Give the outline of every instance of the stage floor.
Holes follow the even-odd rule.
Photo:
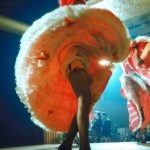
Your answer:
[[[90,144],[91,146],[91,150],[150,150],[150,143],[142,144],[138,144],[134,142],[119,142],[121,143],[116,142],[114,143],[94,143]],[[4,148],[0,148],[0,150],[57,150],[59,145],[47,144],[45,145],[40,145],[30,146],[20,147]],[[77,145],[73,145],[73,149],[71,150],[77,150],[79,149]]]

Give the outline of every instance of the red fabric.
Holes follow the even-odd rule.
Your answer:
[[[139,42],[138,45],[138,54],[140,57],[144,49],[148,42]]]
[[[69,5],[70,5],[74,4],[75,0],[59,0],[59,2],[60,6]]]
[[[69,81],[59,72],[58,72],[57,76],[56,74],[57,80],[56,79],[50,84],[45,84],[47,85],[40,88],[40,92],[36,92],[31,95],[30,94],[29,100],[30,98],[30,104],[34,113],[35,111],[37,116],[38,116],[39,120],[42,120],[42,123],[46,125],[51,129],[57,131],[64,131],[64,132],[68,131],[69,127],[74,116],[77,110],[78,104],[77,98],[73,91]],[[91,85],[91,97],[92,95],[91,102],[91,108],[95,103],[103,92],[111,75],[111,71],[109,69],[102,67],[97,63],[96,67],[95,64],[91,63],[90,68],[92,68],[92,73],[89,68],[89,70],[91,77],[93,81]],[[57,60],[56,62],[54,58],[49,65],[49,67],[52,71],[57,68]],[[30,78],[29,83],[31,86],[34,82],[39,87],[40,82],[41,81],[35,78]],[[45,81],[48,79],[46,74],[43,71],[42,75],[43,74],[42,80]],[[35,96],[37,100],[40,100],[38,104],[36,100],[35,102]],[[41,100],[45,100],[42,103]],[[37,72],[37,70],[34,71]],[[35,53],[34,49],[33,50]]]
[[[132,69],[129,64],[128,61],[124,61],[122,64],[122,67],[125,73],[128,74],[130,73]]]
[[[83,0],[59,0],[59,1],[60,6],[69,5],[80,4],[84,4],[87,3]]]
[[[132,69],[138,74],[140,74],[138,75],[142,77],[140,78],[143,78],[150,87],[150,75],[149,71],[146,70],[150,68],[150,62],[148,67],[148,65],[146,66],[145,63],[144,64],[139,66],[136,66],[134,60],[134,50],[131,46],[130,51],[130,55],[127,60],[127,61]],[[138,56],[142,56],[141,55],[145,47],[148,42],[139,42],[138,45]],[[149,61],[150,61],[150,57],[149,59],[148,57],[149,60],[147,60],[143,61],[145,62]],[[144,67],[143,69],[143,65],[146,67]]]
[[[56,27],[56,31],[50,30],[54,28],[49,27],[49,29],[45,31],[41,31],[41,35],[40,35],[35,39],[34,44],[30,44],[29,48],[23,48],[20,55],[18,60],[23,58],[22,63],[19,64],[18,69],[20,73],[19,77],[23,77],[23,82],[18,82],[18,92],[21,89],[20,95],[24,99],[23,103],[28,107],[35,120],[34,120],[37,125],[38,120],[49,129],[57,131],[68,131],[69,127],[71,123],[72,119],[76,113],[78,105],[77,98],[67,77],[66,73],[66,69],[69,63],[78,57],[85,64],[85,68],[91,77],[92,81],[90,88],[91,98],[91,109],[103,92],[111,75],[111,71],[108,67],[99,65],[98,61],[104,57],[112,58],[112,53],[108,54],[105,50],[98,49],[99,45],[99,40],[95,38],[103,37],[104,34],[104,39],[106,43],[112,44],[111,38],[115,37],[114,43],[122,43],[119,38],[123,39],[127,38],[124,33],[123,38],[115,29],[111,24],[111,20],[117,26],[124,32],[121,22],[116,18],[109,12],[101,10],[91,10],[92,12],[85,14],[85,17],[79,15],[80,21],[77,21],[74,25],[68,27],[68,24],[63,25],[65,26]],[[111,36],[101,31],[101,24],[107,29],[112,32]],[[71,50],[71,48],[75,48],[78,44],[86,48],[81,51],[79,50]],[[105,21],[100,16],[104,16],[110,18]],[[120,46],[126,47],[127,43]],[[22,42],[22,46],[26,44],[26,42]],[[68,17],[73,13],[68,13]],[[26,56],[24,50],[28,52]],[[48,57],[49,53],[49,60],[45,61]],[[107,20],[111,19],[109,24]],[[20,84],[24,84],[21,88]],[[30,27],[34,29],[35,26]],[[33,36],[34,32],[30,35]],[[82,27],[88,27],[84,29]],[[120,36],[117,38],[116,35]],[[69,22],[71,20],[66,20]],[[40,29],[40,24],[38,28]]]
[[[140,122],[140,117],[136,107],[132,100],[128,100],[127,104],[128,108],[129,118],[129,126],[131,131],[135,130],[140,127],[142,131],[143,130],[144,130],[150,122],[150,108],[149,110],[150,102],[150,95],[149,95],[145,92],[141,90],[138,90],[141,101],[141,105],[138,107],[142,107],[143,111],[144,119],[145,117],[143,124],[142,122],[142,127],[138,126]],[[145,69],[141,64],[140,66],[136,66],[135,62],[134,61],[134,46],[131,46],[130,49],[130,55],[127,60],[128,61],[124,61],[123,66],[124,72],[128,74],[132,68],[141,78],[143,78],[148,85],[150,85],[150,75],[149,71],[146,70],[149,68],[150,68],[150,64],[149,66],[145,64],[148,61],[150,61],[150,58],[147,59],[149,60],[144,60]],[[148,42],[139,41],[141,42],[137,43],[138,57],[140,57],[144,49]],[[121,91],[121,93],[125,98],[125,94],[123,88]]]
[[[139,114],[135,105],[132,101],[133,100],[127,100],[127,105],[129,117],[129,128],[131,131],[136,130],[136,129],[138,126],[140,122],[140,119]],[[123,88],[122,87],[121,92],[122,95],[125,99],[126,97],[125,92]]]
[[[138,52],[140,57],[144,49],[149,42],[140,42],[138,45],[139,52],[138,50]],[[148,57],[144,60],[144,64],[146,68],[150,68],[150,55],[148,55]]]
[[[132,101],[133,100],[128,100],[127,104],[129,117],[129,127],[131,131],[135,130],[139,124],[140,123],[140,119],[137,109],[135,105]]]
[[[139,94],[142,100],[141,102],[141,106],[143,110],[144,119],[142,125],[141,130],[144,130],[150,123],[150,95],[147,93],[141,90],[140,92],[139,90]]]
[[[139,42],[137,48],[138,46],[138,56],[140,57],[144,49],[148,42]],[[135,68],[134,59],[134,48],[132,47],[130,47],[130,55],[129,59],[133,59],[128,61],[130,62],[133,67],[133,64]],[[131,61],[132,61],[132,62],[131,63]]]
[[[137,46],[138,50],[138,57],[140,57],[144,49],[148,42],[139,42]],[[131,58],[129,59],[132,59],[132,65],[136,66],[135,65],[134,58],[134,47],[131,46],[130,49],[130,54]]]
[[[65,17],[64,20],[66,23],[66,24],[70,25],[74,23],[69,17]]]
[[[121,94],[126,100],[125,92],[123,88],[121,88]]]

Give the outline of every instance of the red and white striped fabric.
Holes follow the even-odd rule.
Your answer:
[[[128,100],[127,103],[129,118],[129,127],[131,131],[135,131],[140,128],[141,120],[140,122],[141,118],[140,120],[140,115],[138,111],[136,106],[135,105],[132,100]]]
[[[129,117],[129,129],[134,132],[135,131],[140,128],[142,123],[142,119],[140,110],[136,109],[138,108],[133,101],[128,99],[127,98],[125,93],[125,89],[123,87],[121,90],[121,95],[126,99],[127,99],[127,106]]]

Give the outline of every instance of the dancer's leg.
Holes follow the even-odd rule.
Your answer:
[[[81,69],[77,69],[79,70],[73,71],[69,74],[69,79],[73,89],[78,99],[78,104],[77,117],[77,121],[78,129],[80,137],[80,149],[83,150],[88,150],[90,149],[88,137],[89,117],[89,110],[91,97],[90,92],[90,84],[89,77],[85,70]]]
[[[76,60],[69,65],[68,64],[67,72],[70,82],[75,93],[78,99],[78,108],[77,113],[74,117],[70,126],[66,140],[63,143],[59,148],[59,150],[70,150],[74,139],[78,131],[78,127],[79,129],[80,139],[82,140],[80,142],[81,144],[80,148],[88,150],[89,149],[88,139],[88,118],[89,114],[90,98],[90,91],[89,89],[91,80],[89,80],[89,76],[84,69],[84,65],[78,60]],[[82,146],[83,145],[85,146],[82,148]],[[83,148],[86,147],[88,147],[88,148]]]
[[[71,150],[72,144],[75,137],[78,131],[77,123],[76,116],[77,115],[75,115],[70,126],[70,128],[67,134],[67,138],[66,139],[60,146],[58,150]]]

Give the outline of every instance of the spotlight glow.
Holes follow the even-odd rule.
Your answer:
[[[107,66],[110,65],[110,61],[106,60],[101,60],[100,59],[99,64],[103,66]]]

